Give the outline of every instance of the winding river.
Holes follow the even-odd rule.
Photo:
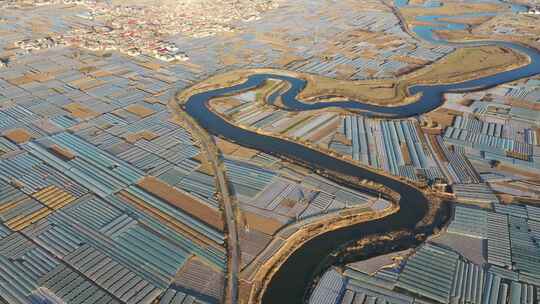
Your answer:
[[[258,74],[250,76],[244,83],[225,88],[212,90],[196,94],[190,97],[185,104],[185,110],[204,128],[210,133],[224,137],[241,145],[269,153],[295,158],[300,157],[315,168],[326,169],[380,183],[401,194],[400,210],[395,214],[383,219],[357,225],[322,234],[307,242],[292,254],[273,277],[263,297],[263,303],[273,304],[278,303],[302,303],[305,290],[309,287],[314,269],[332,252],[340,246],[352,240],[356,240],[371,234],[395,231],[401,229],[413,229],[426,213],[429,202],[419,190],[407,184],[356,166],[296,143],[255,133],[232,125],[208,109],[208,101],[213,98],[237,93],[261,86],[267,79],[281,79],[290,83],[290,88],[281,95],[284,105],[291,111],[302,111],[333,107],[340,107],[363,112],[367,115],[376,117],[403,118],[419,115],[437,108],[444,102],[443,94],[449,92],[463,92],[487,88],[540,73],[540,52],[516,43],[494,41],[477,43],[451,44],[454,46],[469,45],[497,45],[514,49],[528,55],[532,61],[528,65],[488,77],[452,84],[430,85],[416,85],[408,88],[411,94],[421,93],[421,98],[414,103],[392,107],[379,106],[351,100],[311,103],[302,103],[296,97],[306,84],[304,80],[286,76],[267,74]],[[427,31],[423,27],[417,35],[433,42],[437,40],[431,35],[431,30]]]

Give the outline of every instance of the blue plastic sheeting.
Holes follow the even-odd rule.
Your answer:
[[[144,219],[140,220],[145,224],[149,226],[155,231],[159,232],[159,234],[170,239],[181,248],[194,254],[207,261],[212,264],[221,269],[225,269],[226,261],[226,256],[224,252],[218,251],[214,249],[210,246],[202,247],[191,240],[185,236],[181,235],[176,231],[160,223],[156,220],[145,215],[141,213],[136,215]]]
[[[74,270],[61,264],[40,280],[41,284],[66,302],[75,304],[92,303],[101,303],[120,304],[120,301],[112,297],[109,293],[102,289],[94,283],[82,276]],[[43,299],[44,296],[36,295],[36,300]]]
[[[208,304],[211,302],[204,301],[200,299],[198,299],[194,296],[181,291],[172,289],[168,289],[163,295],[160,300],[158,304]]]
[[[98,195],[102,197],[105,197],[122,189],[127,186],[136,182],[143,176],[142,172],[123,161],[103,151],[75,136],[67,133],[60,133],[46,139],[41,143],[46,145],[45,147],[37,143],[33,142],[26,144],[24,148],[38,158],[77,182],[84,185]],[[50,152],[46,147],[54,144],[64,148],[74,153],[75,158],[71,160],[62,159]]]
[[[201,234],[206,236],[212,240],[219,244],[223,244],[224,240],[224,235],[213,228],[202,222],[192,217],[186,213],[178,209],[171,206],[167,203],[146,192],[140,188],[133,186],[129,188],[128,187],[127,192],[135,196],[144,201],[148,204],[163,212],[172,216],[181,221],[188,226],[199,231]]]
[[[60,115],[62,116],[57,116],[49,118],[49,120],[58,126],[65,129],[75,126],[75,125],[79,123],[75,120],[69,117],[70,116]]]
[[[487,232],[488,244],[487,257],[490,264],[498,265],[504,267],[511,267],[512,264],[511,251],[508,216],[504,214],[492,213],[488,213]]]
[[[487,212],[486,210],[473,207],[463,206],[456,206],[454,210],[454,216],[452,221],[447,230],[449,232],[473,237],[480,238],[487,238]]]
[[[66,262],[75,269],[79,271],[94,283],[109,293],[123,302],[128,303],[150,303],[164,290],[153,285],[125,267],[118,263],[102,252],[86,244],[65,258]]]
[[[74,218],[77,218],[80,223],[96,230],[101,230],[112,222],[124,215],[122,211],[108,203],[104,200],[94,196],[89,195],[74,202],[61,210]]]
[[[257,193],[263,190],[267,186],[271,183],[276,174],[275,172],[248,164],[243,162],[227,159],[225,161],[225,165],[227,169],[227,175],[230,179],[232,183],[238,184],[252,189]]]
[[[321,278],[310,297],[309,302],[311,304],[338,304],[341,297],[344,291],[345,281],[344,277],[334,269],[329,269]]]
[[[5,299],[11,303],[28,303],[30,294],[39,286],[39,278],[43,276],[59,264],[58,260],[28,240],[21,233],[14,233],[0,241],[0,297]]]
[[[434,245],[426,244],[419,249],[416,253],[408,259],[398,280],[397,286],[404,289],[443,303],[448,303],[451,295],[451,291],[459,255],[452,251]]]

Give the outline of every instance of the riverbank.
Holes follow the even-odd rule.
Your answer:
[[[376,234],[365,237],[359,240],[354,240],[338,248],[324,259],[314,272],[312,279],[312,285],[304,292],[303,303],[307,303],[308,299],[321,277],[329,268],[334,266],[341,267],[354,262],[368,260],[375,257],[391,253],[410,249],[423,243],[430,237],[437,234],[448,221],[450,216],[449,207],[448,203],[443,203],[439,201],[430,207],[433,216],[425,216],[429,219],[430,224],[418,228],[414,230],[401,230],[383,234]]]
[[[283,156],[305,162],[313,168],[333,171],[382,184],[401,194],[398,211],[385,217],[323,233],[306,241],[288,256],[275,271],[266,286],[266,291],[262,292],[262,303],[300,303],[304,295],[304,291],[310,285],[313,272],[328,255],[344,244],[376,234],[386,234],[403,230],[413,231],[420,224],[429,212],[432,197],[426,197],[424,190],[404,181],[360,167],[345,160],[319,151],[296,142],[254,132],[231,124],[208,109],[208,102],[214,98],[233,95],[261,86],[268,79],[281,79],[291,83],[291,89],[282,94],[284,104],[292,110],[298,111],[311,110],[316,106],[320,108],[339,107],[347,110],[351,108],[364,110],[370,115],[392,115],[392,117],[410,117],[430,111],[441,105],[443,94],[447,92],[473,90],[511,81],[538,73],[538,64],[540,57],[536,51],[516,44],[501,42],[491,42],[493,46],[510,48],[527,54],[531,59],[531,63],[526,66],[494,75],[448,85],[415,85],[409,89],[414,93],[421,93],[421,99],[410,105],[398,107],[378,107],[357,102],[320,104],[303,104],[294,99],[305,86],[305,80],[271,74],[259,74],[246,76],[245,82],[239,82],[234,86],[225,88],[218,83],[213,86],[223,88],[209,91],[202,90],[179,101],[184,109],[205,129],[211,134],[225,138],[240,145],[274,155]],[[426,230],[426,234],[432,233]]]
[[[342,161],[349,163],[349,164],[372,172],[376,174],[384,176],[388,178],[398,180],[420,189],[425,187],[425,184],[406,179],[402,177],[395,176],[381,169],[375,168],[353,160],[353,159],[347,156],[338,154],[337,152],[330,149],[315,145],[310,142],[303,141],[285,136],[281,134],[275,134],[270,132],[266,132],[257,128],[251,128],[247,126],[239,124],[237,127],[247,131],[268,137],[286,141],[292,141],[305,147],[305,148],[313,150],[333,158],[338,158]],[[230,118],[218,112],[211,106],[211,100],[208,105],[208,110],[225,121],[232,125],[236,124],[228,119]],[[340,113],[347,114],[342,108],[335,107],[337,108],[325,108],[324,111],[334,111]],[[306,164],[298,157],[296,157],[291,160],[298,164],[306,166]],[[278,157],[282,157],[281,155],[277,155]]]
[[[257,135],[255,139],[252,133],[226,123],[207,108],[209,99],[206,92],[190,98],[188,102],[183,105],[190,115],[194,116],[200,125],[215,135],[221,135],[226,138],[247,147],[258,149],[274,155],[285,156],[302,161],[311,167],[323,169],[333,168],[342,174],[362,179],[375,180],[375,185],[379,179],[383,185],[389,184],[394,191],[407,194],[400,199],[400,204],[405,203],[407,210],[400,209],[395,214],[397,218],[388,219],[384,227],[376,230],[384,231],[398,225],[413,226],[424,214],[423,210],[427,208],[427,200],[417,188],[394,178],[388,177],[343,161],[303,146],[284,141],[277,142],[270,137]],[[306,242],[324,242],[323,246],[318,245],[316,249],[309,249],[311,258],[303,261],[303,266],[310,270],[300,272],[303,274],[310,273],[327,254],[327,250],[334,249],[336,245],[346,240],[354,239],[357,231],[368,231],[354,225],[338,229],[339,238],[333,238],[329,241],[325,241],[329,233],[324,233]],[[292,255],[283,262],[287,264],[296,253],[303,252],[305,246],[301,246],[292,252]],[[303,286],[307,286],[309,279],[294,282],[299,285],[298,290],[304,290]],[[278,275],[284,268],[274,268]],[[227,94],[227,91],[214,91],[218,94]],[[372,221],[362,223],[370,226]],[[237,88],[240,91],[244,90],[242,86]],[[385,221],[388,216],[380,219]],[[291,298],[297,297],[291,294]],[[303,295],[299,293],[298,298]],[[199,103],[194,103],[195,99]],[[264,291],[261,295],[266,295]]]
[[[287,238],[283,240],[284,244],[280,248],[267,262],[260,266],[253,280],[247,284],[251,286],[247,303],[259,303],[263,302],[263,297],[273,277],[290,256],[303,245],[314,238],[323,234],[343,228],[380,219],[395,213],[399,210],[399,206],[392,208],[388,208],[383,212],[362,212],[356,215],[354,208],[343,211],[337,212],[334,216],[330,215],[325,216],[318,222],[306,224],[301,222],[302,228]]]
[[[482,43],[483,41],[487,42],[492,41],[493,37],[492,35],[486,35],[477,33],[473,33],[469,31],[443,30],[438,30],[433,32],[441,39],[443,39],[451,43],[465,43],[478,42]],[[526,47],[535,49],[536,51],[540,51],[540,45],[536,42],[531,39],[524,37],[512,35],[506,35],[498,34],[496,38],[502,40],[515,43],[522,45]]]
[[[417,94],[411,94],[409,88],[414,85],[455,84],[493,75],[523,67],[531,63],[531,57],[507,47],[483,45],[485,46],[473,46],[461,48],[453,52],[434,63],[423,67],[404,75],[398,79],[371,80],[353,81],[336,79],[304,73],[268,68],[237,70],[215,75],[176,94],[180,103],[186,102],[190,96],[206,91],[220,89],[239,85],[248,81],[251,75],[264,74],[288,77],[303,80],[305,84],[296,97],[300,103],[315,104],[323,100],[325,104],[330,103],[336,103],[346,100],[357,100],[367,105],[394,107],[409,105],[418,102],[422,95]]]
[[[342,179],[347,177],[345,177],[333,172],[324,172],[323,176],[337,182],[345,184],[354,189],[366,189],[366,187],[372,191],[382,191],[386,197],[390,199],[391,204],[385,209],[378,211],[366,211],[365,207],[345,209],[322,215],[314,216],[287,226],[280,230],[275,236],[273,240],[241,274],[242,286],[248,290],[241,299],[245,301],[239,303],[260,303],[268,285],[275,274],[289,257],[299,248],[307,242],[320,235],[346,227],[368,222],[386,217],[399,211],[400,207],[399,205],[400,195],[393,191],[381,185],[368,185],[350,177],[346,180]],[[263,263],[258,261],[258,258],[272,256]],[[279,242],[279,247],[274,246]]]
[[[462,47],[433,64],[407,75],[406,79],[402,85],[409,87],[413,85],[454,84],[485,77],[512,70],[525,66],[531,63],[531,58],[525,54],[518,52],[506,47],[484,45],[486,46],[476,46]]]
[[[430,236],[437,234],[447,223],[450,215],[449,206],[444,196],[438,193],[428,189],[424,190],[425,196],[429,198],[430,203],[427,206],[427,211],[422,219],[411,229],[402,229],[386,233],[378,233],[359,239],[354,239],[336,248],[332,253],[328,254],[310,274],[309,282],[316,282],[320,276],[330,267],[344,265],[354,261],[363,260],[382,254],[412,248],[422,243]],[[373,217],[367,220],[361,220],[347,224],[346,220],[342,225],[331,227],[319,233],[331,232],[345,227],[350,228],[356,225],[364,224],[381,219],[386,219],[390,216],[396,214],[401,206],[398,205],[396,209],[391,209],[385,210],[385,216]],[[270,280],[284,262],[278,259],[267,275]],[[353,184],[358,184],[358,180],[342,180],[348,178],[343,176],[338,175],[333,177],[339,179],[354,188]],[[260,292],[262,296],[266,290],[257,290],[257,288],[266,289],[268,285],[261,286],[253,286],[252,293]],[[309,240],[304,240],[300,243],[295,243],[296,239],[290,239],[286,241],[294,243],[288,247],[300,246]],[[261,298],[251,298],[249,303],[267,303]],[[304,301],[306,300],[312,286],[304,293]],[[396,192],[390,190],[389,194],[399,201],[399,197],[391,195]],[[332,179],[332,177],[324,174],[325,177]],[[288,253],[288,257],[292,253]]]

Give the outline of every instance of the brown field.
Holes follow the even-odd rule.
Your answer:
[[[93,77],[104,77],[113,75],[113,73],[109,71],[97,70],[94,71],[89,74]]]
[[[483,16],[485,17],[479,17],[459,18],[441,18],[438,20],[452,23],[459,23],[474,26],[484,23],[491,19],[493,17],[487,16]]]
[[[89,65],[87,66],[83,66],[78,69],[81,73],[87,73],[89,74],[96,71],[98,69],[94,66]],[[83,81],[87,81],[89,79],[94,79],[90,77],[86,78],[88,79],[79,79],[75,81],[72,81],[71,84],[75,84],[79,83]]]
[[[96,78],[89,77],[85,77],[87,78],[83,78],[70,82],[69,84],[81,90],[88,90],[101,85],[105,84],[105,81],[94,79]]]
[[[510,49],[496,46],[483,46],[481,47],[472,47],[460,48],[439,61],[416,72],[405,76],[406,82],[411,84],[416,83],[424,83],[428,84],[437,83],[449,83],[463,81],[467,79],[474,79],[482,76],[491,75],[509,68],[524,65],[529,62],[528,56],[514,51]]]
[[[450,31],[446,30],[437,30],[433,32],[439,37],[446,40],[451,41],[462,41],[469,40],[469,38],[472,38],[471,34],[466,30],[454,30]]]
[[[145,130],[135,133],[131,133],[125,136],[125,140],[131,143],[134,143],[141,139],[146,139],[144,140],[150,141],[159,137],[158,135],[150,131]]]
[[[254,229],[269,235],[274,235],[277,230],[284,224],[271,218],[264,217],[255,213],[243,209],[242,213],[245,219],[247,224],[250,229]]]
[[[45,82],[51,80],[55,78],[55,75],[51,73],[29,73],[22,76],[16,78],[8,79],[7,81],[12,84],[17,85],[23,85],[32,82],[36,81],[39,82]]]
[[[259,153],[257,150],[250,149],[222,139],[221,138],[217,138],[216,140],[216,144],[219,149],[223,154],[227,155],[231,155],[240,158],[246,159],[250,159],[254,156]]]
[[[404,92],[399,92],[394,81],[390,80],[356,81],[342,80],[316,75],[306,74],[302,74],[298,76],[308,82],[304,90],[299,94],[298,98],[306,101],[315,99],[322,96],[326,96],[330,95],[347,97],[355,100],[372,101],[381,104],[389,104],[394,103],[398,100],[405,98]]]
[[[257,150],[247,148],[243,147],[241,147],[233,153],[233,156],[240,157],[238,158],[250,159],[259,153]]]
[[[148,117],[149,116],[155,113],[155,111],[149,108],[147,108],[141,105],[136,104],[132,104],[125,108],[125,110],[129,112],[142,118]]]
[[[224,140],[220,138],[216,138],[216,144],[219,150],[223,153],[227,155],[230,155],[234,153],[240,146],[237,145],[228,141]]]
[[[40,33],[44,34],[45,33],[50,32],[52,23],[51,20],[47,19],[43,17],[35,17],[30,20],[29,24],[31,29],[33,33]]]
[[[17,129],[13,129],[5,131],[3,134],[4,137],[13,142],[17,144],[19,144],[27,142],[31,140],[32,138],[32,134],[27,131],[28,130],[18,128]]]
[[[240,279],[239,282],[239,288],[238,286],[239,293],[238,297],[239,301],[239,304],[244,304],[249,302],[251,291],[253,287],[253,283],[242,279]]]
[[[210,163],[206,162],[207,163],[203,163],[197,170],[197,171],[210,176],[215,176],[214,171]]]
[[[366,49],[366,50],[362,52],[359,56],[366,59],[370,59],[377,56],[378,54],[379,53],[374,50]]]
[[[71,160],[75,158],[76,157],[74,153],[67,149],[59,146],[55,144],[49,148],[50,152],[51,152],[62,159],[67,160]]]
[[[532,110],[536,111],[540,111],[540,103],[536,102],[537,103],[532,103],[524,100],[514,99],[510,99],[510,105],[512,105],[512,107],[518,107]]]
[[[414,20],[416,16],[423,15],[462,15],[467,13],[478,12],[496,12],[505,10],[505,6],[492,3],[479,3],[447,2],[440,7],[433,7],[429,8],[423,7],[405,7],[400,10],[402,14],[408,22]]]
[[[279,59],[275,61],[276,64],[280,66],[285,66],[294,62],[300,61],[304,60],[304,58],[300,56],[289,53],[283,53]]]
[[[153,97],[154,96],[149,96],[144,99],[145,102],[151,104],[162,103],[162,101],[157,98]]]
[[[223,66],[227,66],[234,65],[239,63],[240,59],[235,56],[236,55],[230,54],[222,54],[220,57],[220,62]]]
[[[74,116],[78,118],[85,119],[89,119],[94,117],[98,115],[98,114],[90,109],[84,105],[79,103],[73,102],[63,106],[64,109],[68,111]]]
[[[400,147],[400,149],[402,153],[404,160],[405,164],[407,165],[411,165],[412,163],[409,152],[408,148],[406,144],[401,144]]]
[[[20,76],[15,78],[7,79],[7,83],[8,81],[10,84],[18,86],[30,83],[34,81],[33,78],[32,78],[27,75],[23,75],[25,76]]]
[[[215,176],[214,170],[211,163],[208,160],[205,154],[204,153],[200,153],[194,157],[193,158],[201,163],[201,166],[196,170],[207,175],[211,176]]]
[[[153,177],[146,177],[137,184],[139,186],[150,193],[162,199],[173,206],[178,208],[201,220],[209,225],[214,227],[221,231],[224,229],[224,223],[221,214],[218,210],[209,207],[196,200],[196,199]]]

